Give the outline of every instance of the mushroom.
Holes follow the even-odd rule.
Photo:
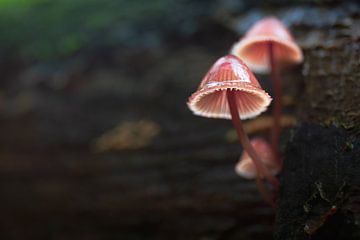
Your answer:
[[[243,151],[238,163],[235,168],[236,173],[240,176],[247,179],[256,179],[257,187],[263,198],[265,202],[269,204],[270,206],[274,206],[273,198],[269,192],[265,188],[261,181],[265,177],[257,173],[256,167],[251,159],[249,155],[246,151]],[[262,138],[253,138],[250,142],[262,162],[265,166],[270,172],[273,176],[277,175],[281,169],[281,164],[276,160],[272,150],[270,146],[266,140]]]
[[[280,172],[281,168],[280,164],[276,160],[271,148],[269,144],[265,139],[261,138],[255,138],[250,140],[250,144],[251,144],[258,155],[261,161],[270,172],[274,176]],[[258,175],[261,179],[265,177],[260,174],[258,174],[255,166],[249,155],[246,151],[243,151],[238,163],[235,168],[236,173],[240,176],[247,179],[255,179]]]
[[[233,124],[237,132],[239,140],[245,150],[249,155],[253,161],[258,173],[265,177],[277,190],[279,186],[279,182],[262,163],[256,152],[253,148],[240,120],[254,117],[266,110],[271,101],[271,97],[263,90],[255,77],[247,66],[237,57],[233,55],[228,55],[219,59],[215,63],[210,69],[202,80],[197,91],[190,96],[187,104],[191,111],[196,115],[213,118],[232,119]]]
[[[272,147],[276,157],[280,162],[279,143],[281,130],[280,121],[282,109],[281,103],[282,93],[281,83],[278,72],[281,65],[298,63],[302,62],[303,58],[302,52],[285,26],[277,19],[273,17],[267,17],[255,23],[239,42],[235,43],[231,51],[231,53],[241,58],[254,72],[265,73],[271,72],[271,76],[273,84],[274,94],[274,102],[273,113],[274,121],[271,139]]]

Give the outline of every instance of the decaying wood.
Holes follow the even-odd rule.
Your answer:
[[[331,1],[331,5],[325,7],[327,1],[310,1],[292,2],[287,7],[283,0],[274,5],[265,4],[256,9],[252,4],[238,11],[228,1],[211,16],[205,16],[197,21],[200,29],[181,38],[178,32],[171,32],[162,39],[163,43],[158,49],[112,47],[103,49],[89,50],[61,63],[24,63],[20,60],[4,61],[2,67],[6,74],[1,84],[0,103],[0,238],[8,240],[41,239],[65,240],[144,239],[229,240],[272,239],[275,213],[262,202],[254,182],[240,179],[233,170],[241,152],[239,145],[226,141],[225,135],[231,128],[231,121],[206,119],[193,116],[185,104],[188,96],[195,90],[202,76],[214,60],[228,52],[231,45],[257,17],[274,13],[287,23],[305,50],[305,63],[284,75],[286,91],[298,101],[288,110],[304,123],[313,122],[292,130],[290,140],[283,138],[286,147],[284,172],[281,176],[282,186],[276,223],[276,239],[334,239],[327,236],[340,229],[338,239],[358,239],[358,199],[359,139],[359,52],[360,46],[358,5],[353,2]],[[146,120],[159,127],[155,134],[137,149],[124,148],[98,153],[93,152],[94,142],[119,124]],[[266,76],[258,76],[263,85],[271,92]],[[46,69],[49,75],[39,73],[37,69]]]
[[[360,186],[360,169],[359,156],[360,140],[359,136],[360,126],[360,57],[359,52],[360,48],[359,15],[354,15],[342,20],[331,28],[322,30],[318,40],[306,48],[306,59],[302,71],[304,78],[304,89],[298,109],[298,114],[302,122],[309,122],[313,124],[305,124],[293,131],[289,141],[286,147],[284,169],[282,176],[282,189],[279,199],[279,209],[277,213],[277,224],[276,239],[293,240],[311,239],[315,240],[328,239],[354,240],[360,238],[359,212]],[[320,33],[318,29],[307,33],[316,35]]]

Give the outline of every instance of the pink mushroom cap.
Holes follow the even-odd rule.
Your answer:
[[[276,160],[271,148],[269,144],[265,139],[261,138],[253,138],[250,142],[259,156],[260,159],[266,168],[268,168],[270,172],[274,176],[280,172],[281,167]],[[241,156],[239,161],[235,168],[236,173],[240,176],[247,179],[255,179],[257,175],[257,171],[255,165],[250,157],[247,152],[244,151]],[[265,176],[259,176],[262,178]]]
[[[303,61],[303,55],[301,50],[286,27],[277,19],[273,17],[268,17],[256,22],[248,31],[243,38],[233,45],[231,53],[239,57],[255,72],[262,73],[266,73],[270,71],[270,66],[268,46],[269,42],[273,44],[274,57],[278,62],[288,64],[295,64]]]
[[[239,58],[233,55],[228,55],[218,59],[210,69],[202,80],[197,91],[190,96],[188,102],[188,106],[194,114],[206,117],[216,118],[231,119],[231,117],[226,92],[228,89],[236,91],[235,96],[237,101],[238,111],[241,119],[246,119],[254,117],[266,110],[271,101],[271,97],[264,91],[251,71]]]

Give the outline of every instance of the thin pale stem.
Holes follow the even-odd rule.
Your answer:
[[[271,133],[271,144],[275,157],[276,160],[278,161],[279,165],[282,165],[281,154],[279,148],[281,132],[281,127],[282,103],[282,87],[280,77],[278,73],[278,70],[275,58],[274,57],[274,47],[273,43],[269,43],[269,60],[271,67],[271,77],[273,86],[274,94],[274,102],[272,114],[273,116],[273,127]]]
[[[271,174],[268,170],[262,163],[256,152],[251,144],[247,135],[244,129],[239,116],[238,109],[235,97],[235,91],[229,90],[228,88],[227,93],[227,98],[231,115],[232,117],[232,121],[237,133],[240,142],[243,147],[244,151],[248,153],[255,165],[257,170],[257,172],[260,176],[264,176],[273,186],[277,191],[279,188],[279,183],[278,179],[271,175]]]

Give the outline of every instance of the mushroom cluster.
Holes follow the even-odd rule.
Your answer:
[[[282,86],[279,71],[290,64],[296,64],[302,62],[303,58],[302,52],[285,26],[277,19],[273,17],[267,17],[255,23],[248,31],[242,39],[235,43],[231,51],[231,53],[244,60],[244,61],[254,72],[261,73],[271,73],[271,77],[274,91],[274,100],[273,113],[274,123],[271,136],[271,145],[277,160],[281,161],[281,159],[279,148],[279,142],[281,131],[281,124],[280,124],[282,112]]]
[[[254,25],[239,42],[235,43],[230,54],[217,60],[203,78],[196,92],[189,97],[188,106],[195,115],[213,118],[231,119],[238,136],[239,141],[244,150],[239,162],[236,167],[236,172],[241,176],[248,179],[256,179],[259,191],[267,203],[273,205],[272,197],[262,180],[268,181],[275,191],[279,189],[279,182],[276,176],[281,170],[282,164],[279,148],[281,109],[282,86],[279,76],[279,67],[283,68],[288,64],[301,62],[303,58],[301,51],[284,25],[278,20],[272,17],[261,20]],[[275,94],[273,112],[274,122],[271,137],[271,147],[265,139],[261,138],[250,140],[245,132],[241,120],[253,118],[266,111],[272,100],[269,94],[265,92],[250,69],[256,72],[266,73],[271,71],[271,75]]]

